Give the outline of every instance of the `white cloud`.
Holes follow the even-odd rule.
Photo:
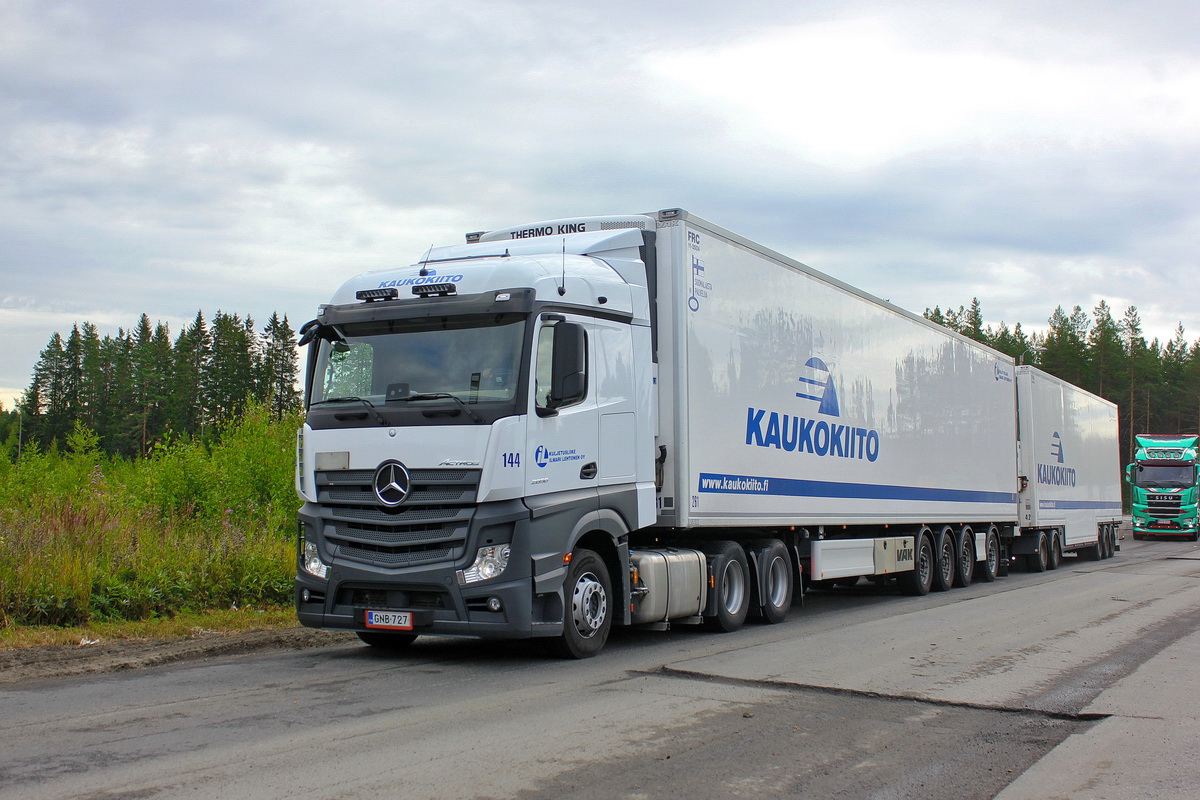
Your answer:
[[[1127,145],[1145,137],[1169,143],[1191,143],[1200,124],[1200,65],[1176,56],[1150,64],[1137,57],[1079,46],[1076,35],[1066,30],[1038,54],[959,47],[910,39],[881,19],[848,19],[798,26],[717,47],[682,51],[649,58],[652,73],[685,90],[711,111],[721,110],[746,140],[770,140],[800,157],[832,169],[863,169],[927,151],[995,152],[1031,154],[1062,149],[1099,149]]]

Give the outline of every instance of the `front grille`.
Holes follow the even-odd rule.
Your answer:
[[[405,502],[395,509],[383,506],[375,495],[373,487],[374,470],[317,471],[315,482],[327,541],[338,556],[368,564],[396,568],[459,560],[464,554],[480,478],[480,470],[447,469],[422,469],[410,471],[411,487]]]
[[[1147,512],[1150,517],[1157,518],[1172,518],[1178,516],[1181,510],[1181,495],[1147,495]]]

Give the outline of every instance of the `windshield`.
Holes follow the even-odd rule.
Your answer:
[[[1176,488],[1184,488],[1191,487],[1194,483],[1195,467],[1191,465],[1178,465],[1150,466],[1138,465],[1136,472],[1136,482],[1138,486],[1149,487]]]
[[[309,399],[309,405],[327,404],[374,405],[408,403],[419,405],[426,400],[466,404],[511,403],[516,397],[525,321],[525,314],[496,314],[483,316],[443,317],[350,323],[332,328],[319,342]]]

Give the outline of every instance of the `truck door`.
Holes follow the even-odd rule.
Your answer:
[[[580,518],[598,509],[599,465],[599,413],[594,382],[596,349],[593,342],[594,334],[587,319],[573,315],[548,313],[541,315],[535,335],[532,397],[528,428],[526,477],[529,482],[525,494],[532,511],[535,533],[547,550],[567,547],[567,543],[548,539],[568,536]]]

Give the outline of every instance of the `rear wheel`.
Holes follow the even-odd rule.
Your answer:
[[[910,571],[901,573],[897,577],[897,583],[901,593],[912,596],[922,596],[928,594],[932,586],[934,573],[935,558],[931,535],[931,531],[927,528],[922,528],[917,535],[915,544],[914,563],[914,569]]]
[[[1050,555],[1048,538],[1044,532],[1039,532],[1038,538],[1035,552],[1026,556],[1027,569],[1032,572],[1044,572],[1048,568]]]
[[[981,582],[994,582],[999,574],[1000,560],[1000,547],[998,531],[995,526],[990,526],[985,535],[985,544],[986,554],[985,558],[976,574]]]
[[[715,594],[715,616],[706,618],[705,623],[709,629],[721,632],[737,631],[744,623],[749,610],[749,572],[744,549],[734,541],[714,542],[707,550],[712,557],[711,570],[713,581],[711,585]]]
[[[596,655],[604,647],[611,628],[613,613],[610,576],[606,564],[598,554],[588,549],[576,549],[572,555],[564,585],[565,610],[562,636],[549,642],[551,650],[560,657],[581,659]]]
[[[949,526],[945,526],[940,533],[938,539],[936,562],[932,588],[936,591],[945,591],[953,587],[957,568],[956,561],[957,546],[954,530]]]
[[[772,539],[754,543],[751,547],[759,569],[758,582],[759,589],[757,614],[765,623],[776,624],[784,620],[792,603],[794,591],[794,584],[791,564],[786,547],[781,541]]]
[[[1049,569],[1054,570],[1058,568],[1061,563],[1063,554],[1060,536],[1052,535],[1052,541],[1050,549],[1050,557],[1047,565]]]
[[[974,573],[976,555],[974,534],[970,526],[963,526],[960,533],[956,567],[954,579],[954,587],[967,587],[971,584]]]

